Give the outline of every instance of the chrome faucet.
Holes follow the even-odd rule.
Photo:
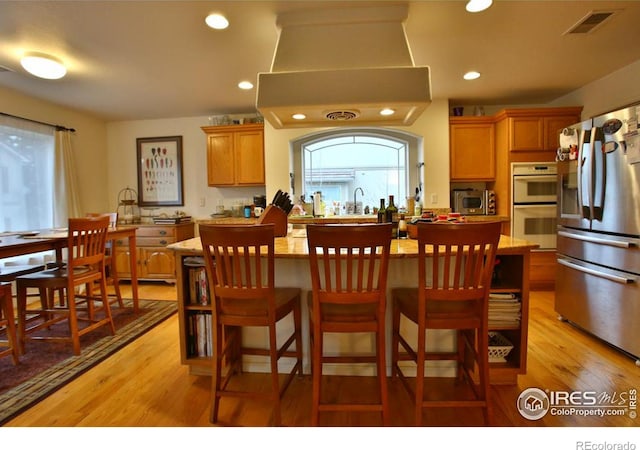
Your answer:
[[[357,191],[360,190],[362,196],[364,196],[364,192],[362,188],[361,187],[357,187],[354,191],[354,214],[358,214],[358,211],[356,197]]]

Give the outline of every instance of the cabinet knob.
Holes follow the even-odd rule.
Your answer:
[[[160,244],[164,245],[168,244],[168,241],[164,240],[160,240]]]
[[[164,236],[165,235],[167,234],[166,230],[160,230],[160,233],[159,234]]]

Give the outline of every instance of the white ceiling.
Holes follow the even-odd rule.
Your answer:
[[[0,5],[0,65],[10,70],[0,73],[0,85],[69,107],[89,112],[108,120],[128,120],[244,113],[255,110],[255,91],[240,91],[235,85],[244,78],[255,82],[258,72],[269,72],[277,40],[276,16],[281,12],[305,8],[364,6],[368,2],[292,1],[13,1],[1,0]],[[539,104],[553,100],[590,82],[640,59],[640,1],[552,1],[494,0],[493,6],[485,12],[470,14],[464,10],[465,1],[410,1],[406,30],[415,65],[430,65],[433,97],[463,104]],[[67,63],[69,72],[64,79],[53,81],[37,79],[24,72],[19,63],[19,56],[27,50],[53,54]],[[563,34],[591,11],[615,10],[616,14],[590,34],[570,35]],[[223,12],[232,23],[226,31],[215,31],[205,26],[204,19],[209,12]],[[473,68],[484,76],[473,82],[462,81],[462,74]]]

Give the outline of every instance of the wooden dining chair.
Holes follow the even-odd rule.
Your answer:
[[[65,265],[39,272],[21,276],[16,278],[18,315],[18,340],[20,353],[25,353],[25,340],[60,340],[72,343],[74,354],[80,354],[80,337],[85,334],[105,325],[109,326],[112,334],[116,334],[107,295],[105,271],[105,246],[109,223],[109,217],[96,217],[94,218],[70,218],[68,224],[68,258]],[[67,320],[69,325],[69,336],[46,336],[35,333],[63,320]],[[27,307],[27,288],[39,289],[40,295],[40,308]],[[56,305],[51,297],[53,292],[64,292],[67,300]],[[76,300],[76,287],[85,286],[86,296]],[[94,282],[98,283],[100,295],[94,296]],[[101,303],[101,307],[97,308],[94,303]],[[80,327],[79,322],[88,324]],[[98,312],[101,317],[97,318]]]
[[[0,352],[0,357],[11,355],[15,366],[19,363],[14,312],[13,305],[12,291],[10,283],[0,283],[0,329],[3,328],[7,338],[0,340],[0,348],[4,348]]]
[[[415,426],[422,426],[423,408],[477,407],[482,409],[486,424],[491,423],[491,408],[489,382],[488,343],[488,302],[492,272],[500,235],[501,224],[497,222],[460,224],[422,223],[418,224],[418,288],[392,288],[392,379],[397,375],[415,402]],[[471,396],[442,399],[442,393],[429,392],[425,375],[425,360],[448,360],[455,361],[457,380],[466,381],[471,390]],[[456,349],[449,352],[434,352],[426,347],[425,338],[427,329],[456,330]],[[417,326],[417,341],[401,334],[401,316]],[[414,361],[416,369],[415,386],[411,385],[399,362],[406,360]],[[462,392],[456,387],[456,393]]]
[[[381,412],[383,425],[390,425],[390,417],[387,384],[385,330],[386,288],[392,224],[338,225],[307,225],[307,235],[312,286],[309,301],[312,383],[312,408],[311,425],[318,426],[320,411],[372,411]],[[331,402],[323,396],[323,365],[328,363],[374,363],[377,375],[379,390],[372,402],[351,403],[343,400]],[[325,354],[323,347],[325,333],[373,333],[375,337],[375,347],[372,354]]]
[[[123,309],[124,305],[119,283],[119,279],[115,265],[114,258],[115,244],[113,240],[107,240],[105,252],[105,268],[107,279],[107,283],[113,285],[115,294],[114,301],[117,301],[119,307]],[[117,227],[118,213],[87,213],[86,217],[94,217],[105,216],[109,217],[109,228],[113,229]]]
[[[281,423],[281,400],[296,373],[302,376],[302,353],[300,288],[275,287],[274,241],[274,225],[203,225],[199,227],[210,292],[213,300],[212,317],[213,360],[211,393],[212,405],[210,420],[215,424],[218,420],[219,404],[222,396],[269,399],[273,404],[273,423],[278,427]],[[242,355],[260,355],[269,357],[271,380],[271,392],[251,392],[228,389],[228,383],[233,375],[242,372]],[[266,348],[247,348],[242,345],[241,327],[267,327]],[[278,348],[278,323],[291,314],[294,329]],[[293,365],[281,385],[278,371],[278,362],[282,357],[295,359]],[[226,373],[223,378],[223,361],[226,362]],[[290,349],[295,343],[295,350]]]

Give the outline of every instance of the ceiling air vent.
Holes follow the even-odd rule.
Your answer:
[[[614,11],[591,11],[588,15],[583,18],[576,24],[569,29],[565,34],[586,34],[591,32],[599,26],[606,20],[614,14]]]
[[[325,117],[330,120],[339,121],[345,121],[354,119],[358,117],[359,113],[354,110],[342,110],[340,111],[332,111],[325,113]]]

